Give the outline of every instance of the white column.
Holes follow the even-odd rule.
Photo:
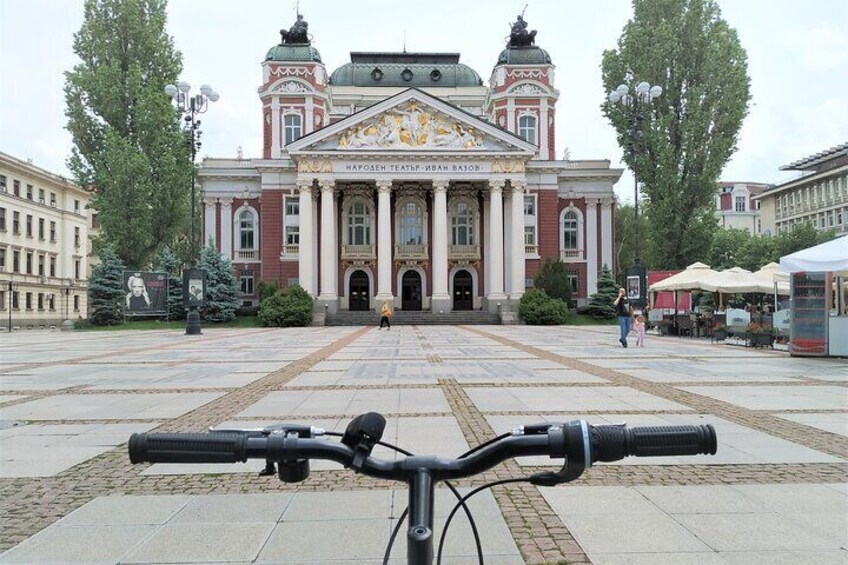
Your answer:
[[[507,99],[507,125],[506,129],[511,132],[517,135],[517,125],[515,117],[515,99],[511,97]]]
[[[271,103],[271,116],[272,120],[271,125],[271,159],[279,159],[281,156],[280,113],[280,105],[278,96],[273,96]]]
[[[584,240],[584,247],[586,255],[587,267],[587,298],[597,291],[598,265],[597,267],[598,257],[597,220],[597,199],[586,199],[586,236]]]
[[[538,125],[539,127],[539,145],[540,145],[538,158],[541,160],[549,160],[548,119],[549,121],[548,106],[548,100],[543,98],[541,101],[540,117]]]
[[[496,312],[496,305],[492,301],[503,300],[507,297],[504,292],[504,280],[503,257],[504,248],[503,241],[503,206],[502,193],[505,183],[505,179],[489,179],[490,207],[489,238],[490,248],[489,257],[490,267],[489,273],[490,277],[489,293],[487,297],[490,302],[489,309]]]
[[[490,254],[490,231],[489,227],[490,219],[490,201],[488,197],[488,193],[484,192],[483,207],[483,226],[484,224],[483,240],[484,254],[483,252],[484,270],[484,284],[483,295],[488,296],[490,288],[490,262],[489,258]]]
[[[604,199],[601,203],[601,264],[608,266],[612,271],[613,247],[612,216],[612,209],[613,199]]]
[[[319,282],[319,238],[317,232],[319,213],[319,199],[320,191],[312,189],[312,229],[311,233],[312,237],[312,288],[315,296],[318,296]]]
[[[314,128],[314,105],[312,96],[307,96],[305,100],[305,120],[306,120],[304,132],[307,134],[312,132]]]
[[[392,181],[388,179],[377,179],[376,184],[378,191],[378,227],[376,236],[377,242],[378,275],[377,282],[376,307],[382,307],[382,301],[393,300],[391,280],[392,239],[391,218],[391,195]]]
[[[233,255],[233,221],[232,204],[233,200],[229,198],[219,200],[221,207],[221,253],[225,258],[232,259]]]
[[[511,248],[511,282],[510,297],[514,300],[520,299],[525,290],[525,257],[524,234],[524,197],[526,185],[526,181],[522,179],[510,180],[512,188],[512,199],[511,203],[512,213]]]
[[[431,302],[433,311],[443,310],[448,311],[451,304],[448,289],[448,270],[447,266],[448,252],[447,227],[447,189],[449,184],[449,180],[433,180],[434,201],[433,208],[433,226],[432,291]]]
[[[299,191],[299,245],[298,252],[299,284],[311,296],[316,295],[313,279],[313,270],[314,266],[313,257],[314,226],[313,219],[313,203],[312,199],[313,185],[312,179],[298,179],[297,184]]]
[[[216,234],[216,208],[217,198],[204,198],[203,202],[205,206],[204,215],[204,231],[202,241],[201,240],[202,246],[206,246],[212,239],[212,245],[215,246]]]
[[[321,179],[319,183],[321,190],[321,251],[320,255],[321,267],[321,284],[319,300],[335,301],[337,297],[338,278],[337,273],[337,261],[338,245],[336,235],[336,219],[334,215],[335,207],[335,182],[331,179]]]
[[[512,271],[511,267],[513,259],[513,249],[511,244],[512,232],[512,210],[511,190],[505,188],[503,192],[503,222],[504,244],[504,290],[505,294],[510,295],[512,291]]]

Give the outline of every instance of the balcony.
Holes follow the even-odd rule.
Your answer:
[[[448,249],[448,260],[456,260],[475,261],[480,259],[480,249],[479,245],[450,245]]]
[[[397,260],[424,260],[428,259],[428,251],[426,246],[422,245],[396,245],[395,248],[394,258]]]
[[[341,248],[341,259],[346,260],[370,260],[375,259],[375,245],[343,245]]]
[[[235,252],[236,260],[243,261],[255,261],[259,260],[259,250],[236,250]]]
[[[560,251],[560,258],[562,262],[580,262],[585,261],[584,250],[582,249],[564,249]]]
[[[534,244],[525,244],[525,256],[534,256],[538,255],[538,246]]]
[[[292,257],[296,257],[299,253],[299,244],[283,244],[281,252],[281,257],[291,258]]]

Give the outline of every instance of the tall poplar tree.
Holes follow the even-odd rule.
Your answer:
[[[708,252],[716,224],[711,209],[719,175],[734,151],[742,122],[748,111],[750,80],[747,73],[747,56],[739,41],[736,31],[721,18],[720,9],[714,0],[633,0],[633,18],[626,24],[616,49],[604,51],[602,66],[603,85],[609,92],[622,83],[634,90],[637,83],[643,81],[663,87],[663,95],[646,108],[642,129],[644,133],[643,149],[637,156],[637,166],[649,228],[647,235],[647,262],[651,268],[682,268]],[[605,101],[601,108],[616,130],[628,166],[634,166],[627,133],[629,121],[617,106]]]
[[[67,127],[74,141],[69,167],[80,184],[96,189],[90,205],[98,212],[101,233],[99,245],[109,244],[130,268],[145,268],[159,248],[172,242],[188,223],[191,165],[189,151],[179,127],[179,120],[163,90],[165,85],[175,83],[182,69],[181,55],[166,32],[166,0],[86,0],[82,28],[74,35],[73,50],[82,62],[66,73],[65,91]]]

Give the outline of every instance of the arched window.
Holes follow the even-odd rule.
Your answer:
[[[574,250],[579,249],[579,219],[577,215],[574,211],[568,211],[563,215],[562,222],[562,250]]]
[[[240,249],[255,249],[256,238],[255,235],[256,228],[254,214],[249,210],[243,210],[239,215],[239,233]]]
[[[284,145],[287,145],[300,138],[302,134],[302,118],[300,114],[291,113],[284,115]]]
[[[370,245],[371,239],[371,215],[368,207],[364,201],[360,200],[356,200],[347,208],[347,245]]]
[[[537,118],[533,115],[524,115],[519,117],[518,122],[518,135],[529,143],[536,144],[537,142]]]
[[[408,201],[403,203],[400,209],[399,220],[399,245],[424,245],[424,216],[422,207],[418,202],[412,201]]]
[[[451,245],[474,245],[474,212],[466,201],[460,200],[453,204],[451,208]]]

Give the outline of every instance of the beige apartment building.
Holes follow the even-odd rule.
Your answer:
[[[835,229],[839,234],[848,233],[848,142],[781,167],[780,170],[801,172],[799,177],[769,188],[760,194],[753,197],[755,202],[759,202],[763,234],[774,234],[794,229],[795,225],[806,222],[812,223],[819,230]]]
[[[8,329],[11,312],[12,327],[39,327],[60,326],[63,321],[86,317],[89,268],[91,219],[87,210],[90,193],[70,180],[0,151],[0,327]]]
[[[715,198],[716,204],[716,215],[722,228],[731,228],[747,230],[753,235],[760,235],[762,231],[762,226],[760,210],[760,202],[752,199],[767,189],[768,185],[763,183],[743,182],[719,182],[719,191]]]

